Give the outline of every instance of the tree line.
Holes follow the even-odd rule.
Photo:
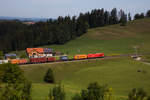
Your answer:
[[[60,16],[56,19],[49,19],[45,22],[38,22],[33,25],[27,25],[18,20],[8,21],[0,21],[0,50],[6,52],[12,51],[23,50],[29,47],[36,47],[44,45],[59,44],[63,44],[82,35],[87,32],[88,27],[89,28],[102,27],[107,25],[111,25],[120,23],[121,26],[125,26],[127,22],[132,20],[130,13],[128,15],[122,10],[118,11],[116,10],[118,9],[114,8],[110,11],[104,10],[103,8],[101,9],[95,9],[90,12],[82,13],[81,12],[77,18],[77,16],[69,17],[71,16],[66,16],[64,17]],[[136,14],[134,19],[138,19],[143,17],[143,14]],[[148,11],[146,16],[149,17],[150,15],[150,11]]]
[[[140,19],[148,17],[150,17],[150,10],[148,10],[146,14],[142,13],[139,13],[135,14],[134,19],[137,20],[135,19]]]

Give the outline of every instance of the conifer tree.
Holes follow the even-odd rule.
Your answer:
[[[55,82],[53,72],[54,71],[50,68],[49,68],[46,73],[44,77],[44,81],[48,83],[54,83]]]
[[[132,20],[131,15],[132,14],[128,13],[128,21],[131,21]]]
[[[146,17],[150,17],[150,10],[148,10],[146,14]]]

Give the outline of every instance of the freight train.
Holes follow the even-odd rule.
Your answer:
[[[29,58],[29,60],[23,59],[14,59],[10,60],[10,63],[13,64],[32,64],[39,63],[54,62],[64,61],[77,60],[90,59],[99,58],[103,58],[104,57],[104,53],[96,53],[94,54],[89,54],[75,55],[72,59],[68,59],[70,58],[66,55],[64,56],[60,56],[59,59],[57,59],[54,57],[47,57],[33,58]]]
[[[76,60],[89,59],[100,58],[104,57],[104,53],[87,54],[81,54],[73,56],[70,60],[69,57],[67,55],[63,55],[62,57],[62,55],[57,53],[52,50],[54,49],[48,48],[27,48],[26,51],[28,58],[29,59],[21,59],[17,58],[16,54],[6,54],[5,57],[6,60],[0,60],[0,64],[11,62],[9,63],[14,64],[32,64],[39,63],[54,62],[69,61]]]

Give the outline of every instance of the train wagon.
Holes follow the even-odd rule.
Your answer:
[[[30,58],[30,63],[42,63],[47,62],[47,58],[45,57],[41,57],[43,58]]]
[[[74,58],[75,60],[82,59],[86,59],[87,57],[88,56],[84,54],[82,55],[75,55]]]
[[[2,63],[8,63],[10,61],[8,60],[2,60]]]
[[[17,59],[13,59],[9,61],[11,62],[9,63],[14,64],[19,64],[19,60]]]
[[[47,62],[54,62],[55,61],[55,57],[48,57],[47,60]]]
[[[66,61],[68,60],[68,56],[62,56],[61,55],[60,60],[65,61]]]
[[[26,64],[28,61],[25,59],[19,59],[19,64]]]
[[[90,58],[95,58],[104,57],[104,53],[97,53],[95,54],[88,54],[87,57]]]

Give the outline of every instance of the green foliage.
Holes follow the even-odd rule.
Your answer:
[[[150,10],[148,10],[146,14],[146,17],[150,17]]]
[[[114,100],[113,88],[112,90],[112,88],[108,88],[108,89],[105,95],[105,100]]]
[[[131,15],[132,14],[128,13],[128,21],[131,21],[132,20]]]
[[[21,96],[22,95],[23,100],[31,100],[32,96],[31,98],[31,89],[32,85],[31,82],[30,82],[26,80],[23,84],[22,92]]]
[[[3,78],[4,72],[3,68],[0,64],[0,85],[1,83]]]
[[[124,11],[120,10],[119,14],[120,12],[120,18],[121,16],[120,20],[121,26],[126,26],[127,20],[127,16]]]
[[[7,64],[4,64],[0,65],[0,72],[2,72],[1,76],[0,74],[0,79],[2,80],[3,84],[1,88],[0,94],[0,98],[1,98],[0,100],[27,100],[31,100],[31,83],[27,81],[24,77],[22,72],[17,65]]]
[[[52,90],[50,88],[49,96],[49,100],[65,100],[65,93],[64,89],[60,84],[59,86],[55,86]]]
[[[135,20],[144,18],[144,16],[145,18],[144,13],[139,14],[138,12],[137,14],[135,14],[134,18]]]
[[[48,100],[54,100],[54,97],[52,93],[52,91],[51,89],[48,96]]]
[[[20,55],[20,58],[27,58],[27,55],[24,53]]]
[[[78,18],[77,19],[73,17],[74,18],[70,18],[70,16],[65,16],[67,17],[57,17],[59,18],[55,20],[51,20],[51,19],[46,22],[37,22],[36,24],[32,25],[26,25],[19,21],[4,21],[0,23],[0,50],[2,50],[6,52],[13,51],[22,50],[29,47],[32,47],[50,44],[63,44],[72,39],[78,36],[76,33],[83,34],[86,32],[86,28],[83,28],[88,26],[85,25],[87,24],[82,24],[83,27],[78,27],[76,27]],[[12,35],[11,33],[13,33],[13,37]],[[82,31],[77,31],[80,30]]]
[[[117,9],[115,8],[113,8],[111,12],[110,18],[109,18],[111,26],[113,24],[118,24]]]
[[[142,88],[138,89],[134,88],[135,89],[131,89],[133,90],[129,93],[128,98],[130,100],[142,100],[146,97],[146,93]]]
[[[72,100],[82,100],[81,96],[77,93],[78,94],[75,94],[72,98]]]
[[[54,71],[50,68],[49,68],[46,73],[44,77],[44,81],[48,83],[54,83],[55,82],[53,72]]]
[[[4,64],[0,65],[0,66],[3,70],[4,73],[2,75],[2,82],[9,83],[22,83],[25,79],[22,72],[19,67],[18,65],[7,63],[9,64]]]
[[[0,51],[0,60],[3,59],[3,55],[4,56],[2,51]]]
[[[0,96],[1,100],[31,100],[31,83],[27,83],[26,82],[22,83],[17,83],[11,84],[9,83],[8,85],[6,82],[2,89],[0,93]],[[27,85],[28,84],[30,85]]]
[[[149,100],[150,100],[150,96],[146,99]]]
[[[107,86],[101,86],[96,82],[92,83],[90,83],[86,90],[81,90],[81,98],[80,95],[76,94],[72,99],[73,100],[77,99],[78,100],[104,100],[105,99],[105,95],[108,89],[107,90]]]
[[[3,87],[1,92],[0,95],[1,100],[21,100],[21,89],[22,85],[18,84],[14,83],[16,84],[7,84]]]

